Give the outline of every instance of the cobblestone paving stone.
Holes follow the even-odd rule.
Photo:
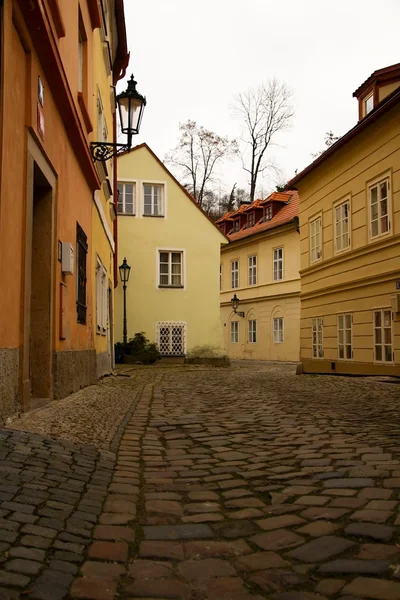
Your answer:
[[[72,423],[72,435],[55,428],[53,410],[64,411],[53,403],[46,414],[52,426],[32,421],[47,436],[4,429],[0,433],[0,598],[112,600],[116,599],[259,600],[308,600],[372,598],[378,600],[400,600],[400,443],[400,386],[367,379],[294,375],[294,366],[253,363],[226,369],[123,369],[131,377],[110,379],[107,384],[122,395],[129,391],[123,420],[122,413],[85,437],[85,447],[69,440],[79,439],[79,429],[90,428],[90,414],[78,417],[79,425]],[[92,417],[100,424],[101,415]],[[22,425],[29,428],[28,417]]]

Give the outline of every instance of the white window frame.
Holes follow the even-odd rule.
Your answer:
[[[247,224],[249,228],[254,226],[255,224],[255,213],[254,211],[249,213],[247,219],[248,223]]]
[[[323,332],[323,317],[316,317],[312,319],[312,336],[311,340],[312,344],[312,359],[324,359]]]
[[[162,248],[157,248],[156,256],[157,262],[157,276],[156,287],[159,289],[174,289],[179,290],[186,289],[186,254],[184,249]],[[172,284],[172,255],[173,253],[181,254],[181,283],[177,285]],[[161,284],[161,253],[165,253],[169,254],[169,258],[168,263],[169,266],[168,271],[168,284]]]
[[[274,344],[277,344],[284,343],[284,317],[279,316],[281,317],[274,317],[273,320],[273,340]]]
[[[118,180],[117,189],[120,184],[123,188],[122,198],[119,196],[117,204],[118,205],[122,202],[122,213],[117,205],[118,213],[119,215],[136,216],[137,194],[137,182],[129,180],[120,179]],[[126,199],[125,190],[126,185],[133,185],[133,199],[132,212],[126,212],[126,208],[125,197]]]
[[[143,180],[141,183],[141,216],[144,218],[166,218],[166,199],[167,189],[166,182],[162,181]],[[145,203],[144,205],[145,195],[144,191],[146,186],[159,187],[161,191],[160,206],[160,210],[158,215],[153,213],[154,209],[154,194],[152,193],[152,214],[145,214]]]
[[[257,285],[257,255],[250,255],[252,256],[248,256],[248,285],[251,286]]]
[[[231,343],[239,343],[239,321],[231,321],[230,328],[230,339]]]
[[[96,255],[96,332],[100,335],[106,335],[108,326],[108,284],[107,271],[99,257]]]
[[[352,313],[342,313],[337,315],[337,330],[338,360],[353,360],[353,317]],[[347,353],[348,348],[351,352]]]
[[[318,262],[322,259],[322,215],[320,214],[310,219],[309,224],[309,232],[310,254],[310,263],[312,264]],[[313,231],[316,227],[317,223],[319,223],[319,231]],[[317,245],[317,238],[319,234],[319,245]]]
[[[184,321],[161,321],[156,323],[156,343],[160,352],[162,356],[186,356],[187,336],[187,323]],[[178,352],[174,350],[173,345],[173,328],[179,328],[182,332],[182,344],[181,348],[182,352]],[[161,340],[161,329],[169,329],[169,345],[168,352],[164,352],[162,347]]]
[[[382,364],[394,364],[394,340],[393,323],[392,312],[390,307],[386,307],[384,308],[374,308],[372,316],[373,316],[373,332],[374,354],[374,362]],[[390,327],[384,327],[384,313],[388,313],[390,316]],[[391,359],[389,360],[385,360],[385,347],[390,345]],[[385,343],[385,330],[390,330],[390,344]],[[379,327],[376,326],[375,321],[375,315],[380,312],[380,319],[381,323]],[[381,350],[381,359],[377,358],[377,346],[380,346]],[[380,331],[380,343],[377,343],[377,331]]]
[[[264,219],[265,221],[269,221],[271,220],[273,216],[272,205],[270,204],[271,205],[267,205],[264,209]]]
[[[338,202],[334,204],[333,211],[334,235],[334,243],[335,253],[341,253],[346,251],[351,248],[351,204],[350,197],[347,198]],[[343,216],[345,205],[348,205],[347,228],[348,243],[344,247],[344,239],[345,233],[343,230],[343,226],[346,221],[344,215]],[[339,221],[338,218],[338,210],[339,212]],[[340,245],[338,242],[340,239]]]
[[[374,103],[373,92],[372,92],[366,96],[363,100],[363,104],[364,116],[368,115],[373,109],[374,107]],[[368,111],[367,108],[367,104],[369,100],[371,100],[372,98],[372,105],[370,109]]]
[[[282,281],[284,278],[284,247],[278,247],[273,249],[273,281]],[[277,276],[278,275],[281,270],[281,277]],[[279,256],[279,251],[281,251],[281,256]]]
[[[238,289],[239,287],[239,259],[233,259],[235,260],[231,260],[231,289]]]
[[[370,182],[368,182],[367,189],[369,224],[369,239],[373,241],[392,234],[392,210],[391,187],[391,180],[390,173],[386,173]],[[382,232],[381,228],[382,212],[381,214],[382,202],[382,198],[379,196],[380,184],[387,182],[387,213],[386,213],[388,224],[388,230],[383,232]],[[371,201],[372,189],[377,188],[377,195],[378,215],[377,219],[372,220],[372,203]],[[372,231],[373,222],[377,222],[378,226],[378,233],[374,235]]]
[[[233,228],[232,232],[234,233],[239,231],[240,229],[240,218],[236,219],[234,219],[233,224]]]
[[[108,142],[108,129],[106,119],[105,117],[103,104],[100,91],[98,88],[97,93],[97,140],[100,142]]]
[[[248,343],[257,343],[257,320],[255,319],[249,319],[248,322]]]

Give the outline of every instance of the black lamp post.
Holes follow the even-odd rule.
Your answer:
[[[126,344],[127,342],[127,329],[126,308],[126,293],[127,283],[129,279],[131,267],[128,264],[126,258],[123,258],[123,263],[119,266],[120,278],[123,284],[123,343]]]
[[[146,98],[136,90],[137,83],[132,75],[128,83],[127,89],[116,97],[121,123],[121,132],[127,135],[127,143],[123,144],[102,142],[92,142],[90,145],[91,154],[94,161],[106,161],[112,157],[129,150],[132,146],[132,136],[138,134],[142,120],[144,108],[146,105]]]
[[[240,303],[240,301],[236,294],[236,292],[231,300],[231,301],[234,312],[234,313],[240,317],[244,318],[245,316],[245,312],[241,311],[238,311],[237,309]]]

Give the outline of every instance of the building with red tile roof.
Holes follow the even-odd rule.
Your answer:
[[[299,195],[295,189],[283,192],[274,192],[264,199],[257,199],[249,204],[244,203],[235,211],[229,211],[215,223],[231,242],[221,249],[220,281],[221,297],[221,315],[224,327],[225,340],[228,356],[233,359],[244,359],[298,361],[300,341],[300,239],[298,231]]]

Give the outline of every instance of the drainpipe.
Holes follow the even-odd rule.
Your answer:
[[[113,228],[115,248],[113,260],[114,260],[114,288],[116,288],[118,284],[118,193],[117,186],[118,182],[117,165],[117,158],[115,155],[114,159],[113,180],[113,198],[115,214],[115,218],[113,222]],[[115,110],[113,114],[113,139],[116,140],[117,138],[117,110]]]

